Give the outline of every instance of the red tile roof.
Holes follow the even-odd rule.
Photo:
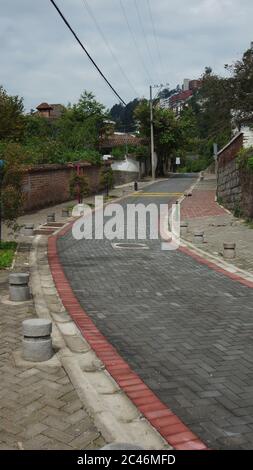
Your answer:
[[[122,133],[122,134],[121,134],[116,133],[112,134],[107,137],[102,137],[100,143],[100,147],[103,148],[118,147],[116,146],[131,145],[138,146],[143,145],[143,140],[139,137],[134,136],[136,135],[130,134],[125,133],[127,134]]]
[[[170,104],[175,104],[180,101],[184,101],[188,99],[193,95],[193,91],[191,90],[186,90],[188,91],[183,91],[177,94],[172,96],[170,99]]]
[[[49,110],[53,109],[52,106],[45,102],[41,103],[39,106],[38,105],[36,109],[39,110]]]

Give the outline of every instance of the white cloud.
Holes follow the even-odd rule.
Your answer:
[[[49,1],[19,0],[6,1],[0,0],[1,15],[0,21],[1,73],[0,83],[11,93],[23,96],[27,110],[34,107],[41,101],[68,103],[76,100],[84,89],[92,90],[102,102],[109,106],[118,101],[102,80],[67,29]],[[210,65],[218,73],[224,73],[223,65],[239,58],[253,38],[252,33],[253,2],[249,0],[182,0],[178,2],[170,0],[150,0],[162,62],[162,70],[150,19],[147,0],[137,0],[147,41],[153,57],[154,67],[151,62],[139,23],[134,0],[122,0],[127,11],[128,19],[141,51],[142,58],[155,82],[168,82],[173,86],[182,82],[184,77],[195,78],[202,74],[205,66]],[[87,0],[99,24],[126,74],[140,96],[147,95],[149,82],[142,66],[137,47],[133,42],[120,6],[120,0]],[[133,90],[125,79],[104,43],[82,0],[55,0],[93,57],[121,96],[127,101],[135,97]]]

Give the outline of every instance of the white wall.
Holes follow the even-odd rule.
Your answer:
[[[244,148],[246,148],[253,147],[253,129],[250,128],[246,126],[245,126],[240,130],[242,131],[244,135],[244,139],[243,144]]]
[[[112,163],[111,167],[113,171],[117,171],[134,172],[139,172],[139,162],[134,159],[127,157],[125,158],[127,159],[120,161],[116,161],[113,163]]]

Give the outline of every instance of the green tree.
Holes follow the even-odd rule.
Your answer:
[[[100,188],[101,190],[105,189],[107,197],[109,196],[109,190],[113,188],[114,184],[114,177],[112,168],[109,166],[105,165],[102,169],[100,176]]]
[[[212,73],[211,68],[207,68],[202,78],[202,85],[199,91],[197,91],[191,101],[191,106],[196,118],[199,131],[199,137],[208,141],[210,140],[219,144],[219,146],[223,146],[231,137],[232,132],[231,115],[231,82],[229,78],[222,78]]]
[[[241,60],[237,61],[232,65],[226,65],[225,68],[231,72],[232,76],[230,80],[231,94],[231,106],[233,110],[233,114],[234,120],[238,128],[240,128],[242,124],[253,124],[253,50],[249,48],[244,54]]]
[[[9,96],[2,86],[0,86],[0,140],[6,139],[13,140],[18,140],[22,137],[24,129],[24,120],[23,111],[24,113],[23,99],[17,96]]]
[[[85,91],[81,96],[77,104],[68,107],[57,123],[57,137],[67,148],[74,150],[78,150],[90,148],[97,149],[99,148],[99,138],[102,127],[107,115],[105,107],[97,101],[92,93]]]
[[[136,128],[136,123],[134,115],[135,110],[139,104],[139,99],[135,98],[135,99],[131,101],[125,106],[121,104],[116,104],[111,108],[110,113],[111,118],[116,122],[116,128],[118,131],[125,132],[134,132]]]
[[[178,151],[184,144],[184,138],[180,122],[177,120],[173,111],[166,109],[162,109],[158,107],[154,107],[154,140],[155,148],[158,158],[157,175],[164,175],[168,171],[169,167],[174,161]],[[149,103],[147,100],[143,100],[136,109],[135,114],[136,119],[139,121],[141,135],[150,138],[150,112]]]
[[[87,178],[84,174],[77,174],[76,172],[72,172],[70,179],[69,186],[70,193],[71,197],[80,199],[81,201],[90,194],[90,190]]]
[[[0,147],[0,158],[4,160],[1,201],[3,213],[3,217],[7,225],[13,229],[16,224],[16,219],[23,213],[24,197],[22,189],[23,180],[27,167],[26,163],[27,157],[21,145],[17,143],[10,143]]]

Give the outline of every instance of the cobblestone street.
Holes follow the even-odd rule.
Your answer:
[[[80,303],[100,330],[140,377],[175,414],[212,449],[251,449],[253,444],[253,389],[252,308],[253,294],[252,290],[200,264],[180,251],[161,251],[159,241],[144,241],[148,244],[149,250],[115,250],[109,240],[72,240],[71,231],[58,239],[58,250],[65,272]],[[154,194],[169,193],[182,192],[193,183],[187,179],[176,179],[162,182],[152,186],[144,192],[151,192],[150,196],[141,197],[141,192],[136,198],[140,203],[163,202],[164,196],[154,198]],[[124,208],[130,198],[123,203]]]

